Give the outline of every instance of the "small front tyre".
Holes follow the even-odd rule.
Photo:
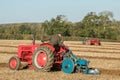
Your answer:
[[[12,70],[19,70],[20,68],[21,63],[20,60],[17,56],[14,56],[10,58],[9,61],[9,68]]]

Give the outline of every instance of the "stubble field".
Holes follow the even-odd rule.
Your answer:
[[[90,61],[89,67],[92,68],[96,68],[100,70],[101,74],[99,75],[88,75],[80,73],[66,74],[61,71],[44,72],[31,70],[30,69],[26,69],[17,71],[11,70],[8,67],[8,62],[11,56],[17,56],[17,46],[20,44],[31,44],[32,41],[30,40],[0,40],[0,80],[120,80],[120,42],[101,42],[102,45],[100,46],[96,46],[84,45],[83,46],[81,41],[66,41],[63,43],[71,49],[74,54],[81,58],[84,58]],[[40,41],[36,41],[37,44],[40,44]]]

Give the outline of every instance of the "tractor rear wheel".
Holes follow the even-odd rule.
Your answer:
[[[9,68],[12,70],[19,70],[21,65],[20,59],[16,56],[14,56],[10,58],[9,63]]]
[[[32,62],[32,64],[35,69],[36,70],[49,71],[50,71],[53,66],[54,62],[54,54],[52,50],[46,46],[42,46],[38,48],[33,55]]]

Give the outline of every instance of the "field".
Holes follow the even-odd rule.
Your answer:
[[[64,42],[66,46],[67,46],[71,49],[74,54],[81,58],[84,58],[90,61],[89,67],[92,68],[96,68],[100,70],[101,74],[99,75],[88,75],[80,73],[66,74],[61,71],[44,72],[27,69],[16,71],[11,70],[8,68],[8,64],[9,58],[13,56],[17,56],[17,46],[20,44],[31,44],[31,41],[29,40],[0,40],[0,80],[120,80],[120,42],[104,42],[100,43],[103,45],[99,46],[96,46],[84,45],[83,46],[81,41],[66,41]],[[36,41],[37,44],[41,43],[39,42],[41,41]]]

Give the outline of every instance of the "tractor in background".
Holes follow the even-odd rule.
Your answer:
[[[101,45],[101,41],[99,39],[95,38],[90,38],[92,39],[84,39],[83,42],[84,45]]]
[[[32,41],[34,42],[30,45],[19,45],[18,48],[18,55],[16,56],[11,57],[9,60],[9,68],[13,70],[20,70],[21,64],[21,62],[27,62],[31,70],[32,69],[43,71],[51,71],[53,69],[57,68],[61,69],[64,72],[68,74],[75,72],[81,72],[87,74],[97,74],[101,73],[98,71],[100,70],[94,69],[95,70],[88,68],[89,61],[88,61],[85,59],[81,59],[75,56],[72,52],[67,46],[58,46],[58,48],[57,49],[50,44],[48,43],[44,43],[37,45],[35,44],[35,40]]]

